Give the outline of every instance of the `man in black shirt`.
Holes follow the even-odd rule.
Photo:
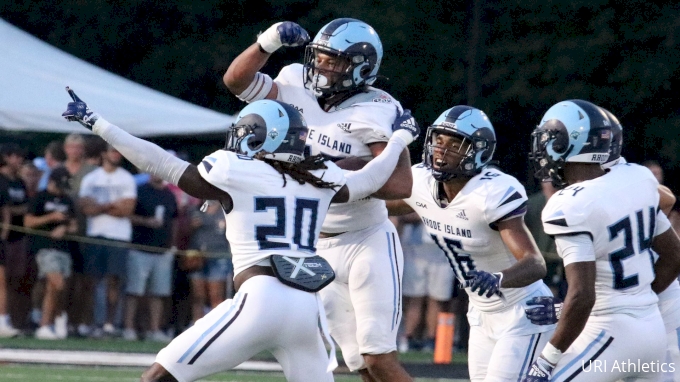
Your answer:
[[[146,294],[149,305],[150,319],[149,324],[150,334],[146,339],[155,341],[168,342],[172,339],[166,336],[160,329],[161,318],[163,313],[163,298],[170,296],[171,291],[174,256],[170,251],[165,253],[135,250],[129,250],[127,261],[127,272],[125,328],[122,336],[127,340],[136,340],[135,319],[138,304]],[[164,181],[160,177],[151,176],[149,183],[139,186],[137,192],[137,202],[134,214],[129,218],[134,225],[132,243],[161,248],[170,248],[174,231],[174,219],[177,215],[177,207],[174,195],[166,186]]]
[[[27,200],[26,188],[19,176],[19,172],[24,161],[24,153],[20,146],[13,143],[7,143],[0,146],[0,194],[4,195],[5,204],[2,208],[2,220],[3,226],[0,230],[0,237],[3,249],[0,260],[0,264],[4,265],[7,284],[7,305],[12,322],[20,328],[26,327],[28,323],[27,317],[31,307],[30,295],[33,283],[29,266],[30,261],[26,248],[26,241],[23,233],[10,229],[9,225],[18,226],[23,226],[23,217],[26,212]],[[12,326],[7,315],[0,310],[0,328],[7,328],[11,331]]]
[[[57,315],[63,314],[64,308],[63,300],[65,279],[71,276],[72,262],[69,250],[69,243],[63,239],[65,234],[77,232],[74,203],[67,193],[69,189],[70,173],[64,168],[60,167],[55,169],[50,173],[46,190],[38,193],[29,203],[29,208],[24,220],[25,226],[31,228],[49,232],[49,236],[34,235],[31,242],[30,252],[36,256],[39,278],[45,280],[45,294],[43,300],[41,325],[34,334],[37,339],[57,339],[66,337],[66,331],[61,328],[55,331],[54,322]]]

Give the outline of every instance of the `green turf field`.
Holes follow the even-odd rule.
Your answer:
[[[62,381],[87,382],[139,381],[143,369],[130,367],[96,367],[57,365],[0,363],[0,381],[35,381],[39,382]],[[130,342],[120,339],[69,339],[57,341],[48,341],[38,340],[31,337],[20,337],[11,339],[0,339],[0,349],[35,349],[77,351],[88,351],[130,353],[146,353],[155,354],[165,346],[160,343],[137,341]],[[232,371],[207,378],[202,381],[264,382],[285,382],[282,373],[276,373],[248,371]],[[419,365],[423,366],[432,364],[432,353],[410,352],[399,356],[401,361],[406,365]],[[360,378],[355,374],[341,374],[348,369],[342,367],[336,370],[335,382],[360,382]],[[416,378],[415,382],[462,382],[467,380],[459,379],[450,379]],[[453,364],[464,367],[467,361],[466,354],[455,353],[453,359]],[[261,353],[252,360],[274,361],[273,357],[267,353]],[[433,373],[433,376],[447,376],[449,372],[442,374]],[[341,360],[341,352],[336,355]]]
[[[28,365],[0,365],[0,382],[9,381],[27,381],[50,382],[54,381],[91,382],[138,382],[143,369],[123,368],[64,367],[60,366]],[[241,382],[285,382],[285,378],[279,373],[243,372],[239,371],[216,375],[200,380],[204,381]],[[335,375],[335,382],[360,382],[359,376],[343,375]],[[414,382],[462,382],[465,380],[443,379],[427,379],[417,378]]]
[[[0,348],[23,349],[73,350],[88,351],[102,351],[132,353],[150,353],[155,354],[164,347],[164,344],[155,342],[135,341],[125,341],[121,339],[68,339],[56,341],[50,341],[38,340],[31,337],[18,337],[20,338],[0,339]],[[398,355],[400,360],[405,363],[411,363],[426,364],[432,362],[433,353],[411,352]],[[453,358],[453,364],[467,364],[467,355],[460,353],[454,353]],[[263,353],[253,358],[259,360],[274,360],[268,353]],[[339,361],[342,357],[339,351],[337,354]]]

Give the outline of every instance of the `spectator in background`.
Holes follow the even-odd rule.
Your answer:
[[[97,168],[97,166],[85,162],[85,139],[79,134],[72,133],[66,136],[63,145],[66,159],[63,164],[64,168],[71,174],[70,187],[66,194],[76,203],[77,236],[85,236],[87,224],[86,217],[80,209],[77,202],[81,183],[84,176]],[[83,271],[83,259],[80,242],[69,242],[73,275],[68,281],[70,286],[66,288],[69,295],[67,296],[68,302],[67,306],[68,316],[72,322],[84,322],[92,313],[93,306],[91,304],[93,300],[86,296],[93,291],[86,289],[86,283]],[[92,147],[99,147],[95,143]],[[101,152],[96,155],[101,157]]]
[[[47,165],[44,158],[36,158],[32,161],[26,161],[22,166],[19,174],[26,187],[26,191],[27,199],[30,200],[34,198],[38,192],[38,186],[41,176],[47,169]],[[30,318],[31,322],[30,325],[38,327],[41,320],[41,309],[44,292],[44,283],[39,279],[34,286],[31,294],[32,308]],[[27,240],[31,243],[35,237],[29,234]],[[33,258],[36,253],[29,250],[29,253]],[[32,263],[32,269],[38,266],[33,267]]]
[[[7,308],[7,288],[6,265],[5,239],[8,232],[2,225],[0,228],[0,308],[0,338],[14,337],[20,332],[12,327]],[[5,190],[0,189],[0,222],[5,223],[5,220],[8,220],[8,212],[5,207],[9,202]],[[0,168],[4,166],[4,162],[0,155]]]
[[[42,302],[42,315],[40,326],[35,333],[35,338],[50,340],[66,338],[67,334],[66,324],[66,317],[64,311],[64,295],[65,279],[70,278],[72,262],[68,242],[63,239],[64,235],[76,233],[77,227],[74,202],[66,193],[69,189],[70,173],[64,168],[55,168],[50,174],[46,190],[40,192],[30,200],[28,211],[24,219],[25,226],[31,228],[49,232],[49,236],[35,235],[31,241],[31,253],[35,255],[38,268],[38,277],[45,280],[45,290]]]
[[[668,217],[671,223],[673,229],[680,235],[680,201],[676,194],[676,201],[668,214]],[[657,161],[651,160],[646,160],[641,164],[646,167],[653,173],[659,184],[664,185],[664,173],[663,169]]]
[[[647,160],[643,162],[642,161],[641,165],[648,168],[652,173],[657,180],[659,184],[664,184],[664,173],[663,169],[657,161],[653,160]]]
[[[94,135],[83,135],[84,141],[84,151],[85,163],[97,167],[102,165],[102,153],[107,151],[107,144],[101,137]]]
[[[197,207],[192,214],[191,226],[194,230],[189,247],[202,253],[209,252],[211,256],[202,258],[201,266],[189,275],[191,282],[192,308],[192,324],[204,316],[206,304],[212,309],[225,300],[227,288],[227,280],[231,281],[233,277],[233,268],[230,247],[225,235],[226,227],[226,220],[220,203],[208,203],[205,213],[200,212]]]
[[[121,153],[109,145],[101,155],[103,165],[83,177],[79,193],[82,212],[87,216],[87,236],[110,242],[129,242],[132,238],[132,226],[130,220],[136,206],[137,190],[132,175],[120,166],[122,159]],[[119,246],[100,244],[88,244],[83,252],[86,281],[85,290],[89,292],[87,299],[93,299],[95,282],[104,279],[107,285],[106,302],[106,318],[101,330],[106,335],[115,335],[117,331],[114,326],[116,310],[119,301],[121,281],[125,278],[126,272],[125,268],[127,249]],[[81,335],[89,334],[90,328],[86,325],[94,322],[94,316],[85,317],[78,329]]]
[[[454,274],[448,264],[448,260],[442,250],[437,246],[423,226],[419,216],[415,213],[399,216],[398,227],[404,254],[403,295],[405,299],[404,332],[398,343],[399,352],[405,352],[409,350],[422,350],[428,352],[434,352],[436,330],[439,313],[444,310],[444,306],[451,298],[454,280]],[[424,316],[425,320],[423,337],[419,341],[416,337],[418,328]]]
[[[40,179],[38,186],[38,190],[42,191],[46,189],[50,173],[56,168],[61,166],[66,159],[62,142],[60,141],[51,141],[46,147],[44,151],[44,158],[46,166]]]
[[[173,330],[177,333],[181,332],[192,323],[191,282],[189,278],[189,270],[185,269],[182,261],[185,257],[177,257],[174,266],[174,275],[172,296],[167,303],[166,315]],[[178,228],[176,232],[174,246],[180,250],[184,250],[188,248],[192,231],[191,224],[191,215],[194,210],[199,208],[201,200],[189,195],[183,191],[177,186],[169,183],[167,187],[175,196],[178,208],[177,225]],[[181,152],[177,153],[167,150],[181,159],[188,161],[188,155]]]
[[[0,170],[0,194],[4,195],[5,203],[2,212],[2,220],[3,226],[0,230],[0,237],[3,241],[4,262],[6,269],[8,307],[12,322],[20,329],[28,327],[28,316],[31,306],[31,292],[33,281],[30,276],[30,260],[26,246],[27,242],[23,233],[10,229],[7,224],[22,227],[27,207],[27,193],[25,185],[19,176],[20,170],[25,158],[24,151],[17,145],[13,143],[6,143],[0,149],[0,156],[2,163]],[[1,316],[0,321],[0,327],[5,327],[12,333],[12,326],[7,316]]]
[[[554,239],[544,232],[541,216],[542,211],[550,197],[559,190],[550,182],[540,182],[541,190],[532,194],[528,197],[527,208],[527,212],[524,218],[526,225],[533,237],[546,262],[547,272],[544,281],[551,289],[554,295],[563,299],[566,294],[563,272],[562,259],[558,256]]]
[[[147,301],[150,315],[149,326],[150,332],[146,339],[161,342],[169,342],[173,339],[166,335],[161,329],[161,319],[163,315],[163,298],[171,295],[174,254],[170,251],[160,253],[131,249],[128,254],[127,265],[127,274],[125,328],[123,332],[124,340],[137,340],[135,320],[138,306],[143,301]],[[156,176],[150,176],[149,182],[140,186],[137,190],[137,201],[134,213],[130,218],[134,227],[132,242],[136,244],[169,249],[172,244],[175,227],[174,220],[177,215],[177,206],[174,195],[167,188],[164,180]]]
[[[25,184],[27,197],[28,199],[32,198],[37,194],[38,190],[38,186],[43,172],[34,162],[28,161],[23,164],[19,173],[19,176]]]

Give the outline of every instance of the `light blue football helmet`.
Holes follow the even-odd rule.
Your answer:
[[[304,158],[304,153],[308,128],[303,116],[292,106],[275,100],[260,100],[250,104],[240,111],[233,125],[228,129],[225,149],[250,157],[262,152],[265,158],[292,163],[300,163]]]
[[[483,111],[470,106],[458,105],[443,112],[428,129],[426,135],[424,155],[424,163],[431,171],[434,178],[440,181],[446,181],[459,176],[466,176],[471,177],[477,174],[491,161],[496,145],[495,131],[490,120]],[[437,146],[435,140],[437,134],[451,135],[462,139],[457,155],[463,156],[459,163],[447,163],[443,161],[435,164],[434,153]],[[447,148],[441,156],[445,159],[449,149]]]
[[[602,165],[602,167],[607,169],[619,163],[621,156],[623,141],[622,130],[623,128],[617,117],[607,109],[601,107],[602,111],[606,114],[611,124],[612,132],[612,139],[607,162]]]
[[[341,92],[350,91],[373,84],[376,80],[383,54],[383,49],[381,41],[376,31],[369,25],[359,20],[348,18],[341,18],[332,21],[322,28],[307,47],[304,60],[304,79],[305,87],[311,90],[319,97],[328,97]],[[342,71],[337,71],[339,78],[331,84],[327,77],[316,71],[315,56],[317,52],[339,57],[349,63],[348,67]]]
[[[583,100],[570,100],[560,102],[552,106],[543,117],[540,124],[532,133],[532,144],[530,157],[535,169],[535,177],[543,181],[551,181],[558,187],[566,185],[561,171],[567,162],[604,164],[608,160],[612,139],[612,124],[603,110],[598,106]]]

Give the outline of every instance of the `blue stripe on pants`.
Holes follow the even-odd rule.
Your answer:
[[[532,347],[534,346],[534,340],[537,334],[533,334],[531,337],[529,345],[521,368],[517,382],[520,382],[521,378],[524,374],[525,367],[527,366],[527,363],[530,357]]]
[[[580,354],[559,371],[559,372],[552,376],[552,380],[556,380],[558,376],[566,372],[578,362],[582,360],[586,355],[595,345],[601,341],[605,334],[605,330],[602,330],[595,340],[590,343]]]
[[[392,273],[393,289],[394,298],[393,303],[393,315],[392,326],[391,330],[394,330],[395,325],[398,311],[397,308],[397,285],[395,271],[394,263],[392,262],[393,254],[393,249],[392,244],[390,240],[390,233],[386,231],[386,237],[388,244],[388,248],[390,260],[391,269]],[[394,260],[396,263],[396,251],[394,251]]]
[[[191,352],[193,352],[198,345],[214,330],[218,327],[220,323],[224,321],[234,310],[238,305],[238,300],[243,296],[239,293],[237,293],[232,301],[232,305],[228,309],[226,313],[221,317],[211,326],[204,332],[198,338],[188,349],[177,362],[182,363]]]

